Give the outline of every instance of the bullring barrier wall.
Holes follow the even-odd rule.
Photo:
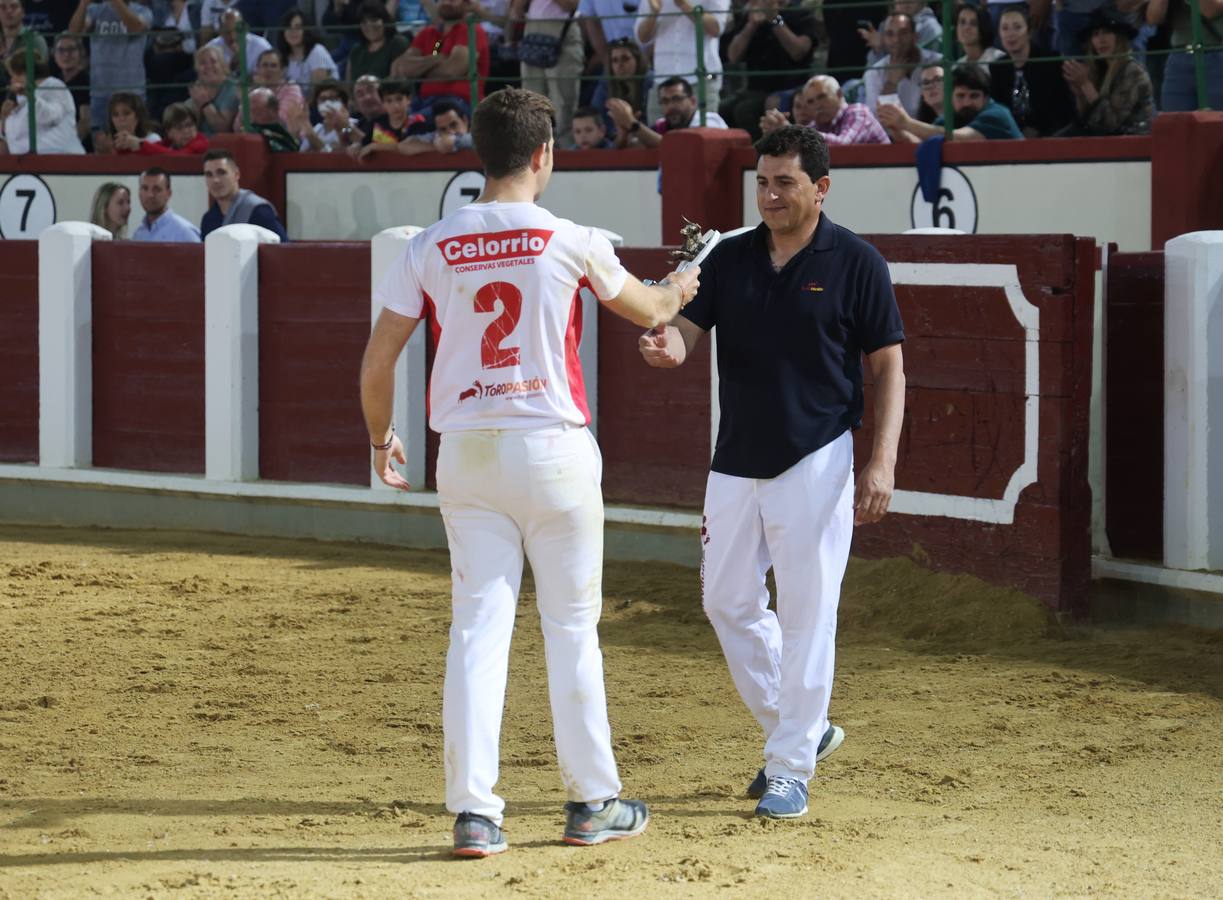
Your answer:
[[[0,384],[23,383],[25,393],[9,388],[0,457],[28,464],[0,466],[0,479],[38,478],[107,481],[118,469],[143,473],[142,486],[241,494],[251,485],[285,482],[295,497],[340,496],[354,502],[429,506],[436,442],[420,421],[430,349],[423,328],[408,350],[397,418],[426,491],[404,498],[372,485],[356,387],[360,357],[371,323],[370,288],[381,241],[408,239],[395,233],[366,243],[280,244],[251,226],[233,226],[213,234],[205,246],[170,247],[94,241],[81,256],[82,272],[72,282],[85,297],[42,297],[41,342],[62,331],[87,342],[88,379],[59,387],[61,359],[39,358],[31,401],[29,354],[0,357]],[[1083,611],[1089,574],[1089,492],[1086,479],[1094,243],[1068,236],[941,237],[870,236],[890,264],[906,326],[907,407],[900,448],[894,515],[855,534],[854,552],[864,556],[913,555],[938,568],[968,572],[1033,593],[1058,611]],[[595,425],[604,452],[606,500],[642,511],[608,516],[691,527],[692,549],[716,420],[713,413],[717,379],[708,341],[686,366],[674,371],[651,370],[637,356],[638,329],[591,305],[585,316],[597,324],[585,372],[598,409]],[[27,323],[38,311],[30,253],[5,249],[11,277],[27,288],[12,304]],[[658,277],[669,268],[665,249],[623,249],[623,261],[640,276]],[[143,253],[172,249],[173,289],[142,274]],[[858,464],[870,450],[870,410],[856,441]],[[32,449],[31,430],[58,454],[53,466]],[[43,235],[44,250],[70,230],[89,226],[60,225]],[[73,434],[69,423],[78,419],[90,434]]]

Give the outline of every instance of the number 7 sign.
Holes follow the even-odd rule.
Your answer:
[[[45,182],[38,176],[29,174],[18,174],[9,178],[0,189],[0,239],[36,239],[42,231],[56,222],[56,208],[53,194]]]

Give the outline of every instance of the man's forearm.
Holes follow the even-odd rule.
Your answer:
[[[112,7],[123,22],[129,33],[134,33],[146,31],[148,27],[144,21],[137,15],[133,13],[124,0],[110,0]]]
[[[898,356],[895,362],[880,367],[875,371],[874,434],[872,449],[872,459],[894,466],[896,461],[904,411],[906,381],[902,365]]]
[[[812,39],[806,35],[799,35],[792,31],[783,21],[783,24],[773,29],[774,34],[783,48],[792,60],[797,63],[804,61],[811,51],[812,47]]]
[[[647,126],[643,124],[634,133],[642,146],[649,148],[657,147],[661,142],[663,136]]]
[[[367,360],[362,366],[360,382],[362,409],[371,443],[381,444],[386,442],[391,428],[394,388],[394,369],[393,365],[388,369],[380,365],[372,364]]]
[[[89,0],[82,0],[74,12],[69,22],[68,31],[72,33],[79,34],[85,33],[86,29],[87,10],[89,5]]]
[[[753,21],[749,19],[731,41],[726,52],[728,62],[733,64],[741,61],[745,54],[757,29],[758,25]]]
[[[420,77],[431,73],[441,60],[441,56],[410,55],[406,52],[393,61],[391,68],[403,77]]]

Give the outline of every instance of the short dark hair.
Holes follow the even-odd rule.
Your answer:
[[[955,8],[953,20],[953,28],[957,25],[960,15],[966,10],[971,12],[975,17],[979,35],[979,45],[983,48],[987,48],[993,45],[995,35],[992,20],[990,15],[983,5],[977,6],[962,2]]]
[[[555,107],[547,97],[529,90],[514,88],[506,88],[488,95],[477,107],[472,122],[473,145],[488,177],[503,178],[527,168],[536,148],[552,139]]]
[[[963,87],[971,90],[980,91],[988,95],[991,87],[990,77],[980,66],[972,64],[954,67],[952,79],[953,87]]]
[[[107,106],[107,116],[104,129],[112,138],[116,134],[113,123],[113,114],[116,107],[120,105],[128,107],[135,114],[137,121],[135,133],[136,137],[145,138],[153,130],[144,98],[138,94],[131,92],[115,92],[110,95]]]
[[[388,96],[395,95],[410,97],[412,96],[411,88],[407,82],[398,80],[388,80],[380,83],[378,87],[379,97],[384,98]]]
[[[693,97],[693,87],[686,79],[680,76],[673,76],[661,82],[658,86],[658,91],[661,96],[662,89],[677,86],[682,86],[685,97]]]
[[[181,127],[189,122],[198,126],[199,122],[198,115],[192,107],[185,103],[172,103],[165,108],[162,118],[162,124],[164,129]]]
[[[157,166],[153,166],[146,169],[140,173],[140,177],[150,176],[151,177],[164,176],[167,188],[171,187],[171,176],[169,172],[162,168]]]
[[[369,19],[376,19],[380,21],[385,25],[392,25],[394,21],[387,10],[385,5],[379,0],[367,0],[359,7],[357,22],[359,23]]]
[[[24,47],[13,52],[4,63],[10,72],[24,76],[26,71],[26,52]],[[38,81],[51,75],[48,62],[44,59],[42,54],[35,50],[34,55],[34,80]]]
[[[205,166],[209,161],[224,160],[229,162],[237,169],[238,165],[236,160],[233,155],[228,149],[218,148],[214,148],[205,152],[203,159]]]
[[[333,91],[338,95],[346,107],[351,99],[348,90],[339,82],[333,79],[325,79],[316,83],[311,91],[310,105],[316,107],[319,101],[319,95],[325,91]]]
[[[813,128],[789,124],[762,137],[754,146],[757,152],[758,158],[765,156],[780,157],[798,156],[801,168],[807,173],[813,182],[829,174],[830,165],[828,144],[818,130]]]
[[[469,120],[469,111],[465,104],[460,100],[455,100],[443,99],[436,102],[432,105],[431,114],[434,119],[449,112],[453,112],[457,114],[465,120]]]
[[[285,65],[285,57],[277,48],[269,48],[259,54],[256,61],[257,65],[265,57],[269,55],[275,55],[278,61],[283,68]]]
[[[598,110],[591,106],[584,106],[576,109],[572,116],[573,121],[580,118],[590,118],[595,120],[604,127],[607,127],[602,115]]]

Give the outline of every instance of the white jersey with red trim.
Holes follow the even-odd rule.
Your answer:
[[[580,289],[587,286],[602,301],[618,296],[628,276],[607,239],[594,230],[557,217],[532,202],[471,203],[413,237],[374,293],[376,301],[391,311],[414,319],[429,315],[436,348],[429,388],[430,426],[439,433],[482,429],[534,429],[565,423],[582,426],[590,422],[578,350],[582,327]]]

